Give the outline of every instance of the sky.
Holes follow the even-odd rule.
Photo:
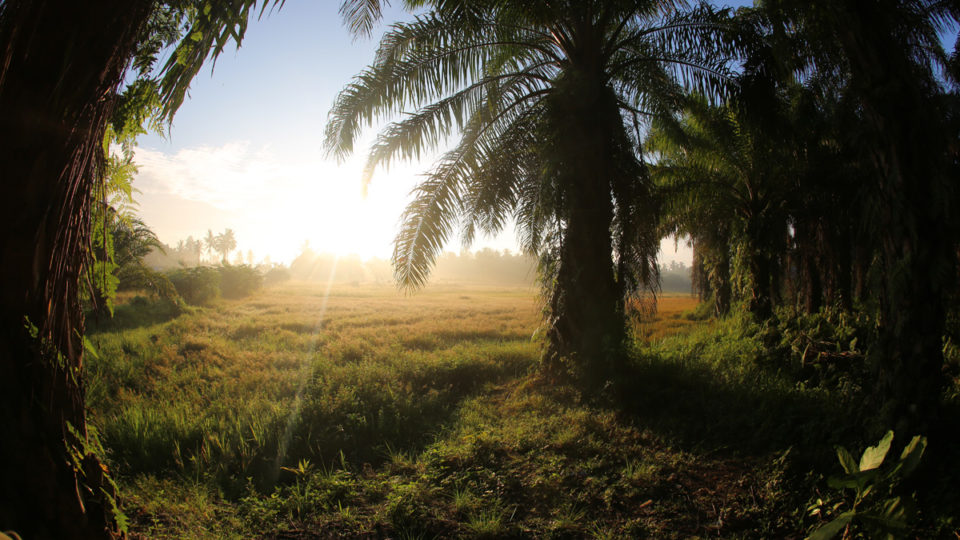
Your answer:
[[[139,171],[134,183],[141,217],[166,244],[233,228],[241,251],[252,251],[255,259],[289,263],[308,241],[313,251],[389,258],[401,213],[420,174],[431,168],[431,158],[378,171],[364,198],[360,180],[365,151],[376,134],[376,128],[367,129],[353,157],[342,164],[324,156],[322,140],[327,114],[338,92],[373,59],[378,37],[386,27],[376,28],[372,39],[353,39],[342,24],[336,0],[306,1],[287,1],[283,8],[251,22],[240,50],[225,50],[212,71],[208,65],[198,74],[170,129],[162,135],[149,134],[139,138],[135,158]],[[478,238],[470,248],[519,249],[512,226],[494,238]],[[674,241],[666,239],[661,246],[662,262],[681,261],[689,265],[692,253],[681,241],[677,252]],[[411,17],[396,7],[385,9],[385,23]],[[455,234],[446,249],[457,252],[463,247]]]

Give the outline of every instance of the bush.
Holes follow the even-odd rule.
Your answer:
[[[264,285],[268,286],[288,281],[291,279],[290,271],[284,267],[280,266],[273,266],[264,275],[263,282],[264,280]]]
[[[118,273],[119,281],[118,290],[142,290],[148,292],[153,299],[165,300],[177,305],[181,300],[176,288],[168,276],[141,265],[128,265],[120,268]]]
[[[204,305],[208,304],[220,295],[221,274],[215,268],[205,267],[195,267],[175,270],[167,275],[179,294],[187,303],[195,305]]]
[[[219,268],[220,278],[220,290],[223,296],[229,298],[239,298],[247,296],[262,288],[264,279],[263,275],[257,270],[251,266],[247,265],[226,265]]]

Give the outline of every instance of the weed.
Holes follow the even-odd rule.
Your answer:
[[[836,448],[838,459],[845,472],[844,476],[830,478],[828,483],[831,488],[852,490],[852,497],[842,497],[838,502],[819,499],[808,508],[811,514],[833,519],[817,528],[810,536],[811,540],[830,540],[842,531],[849,531],[852,526],[859,526],[873,538],[892,538],[903,535],[909,530],[909,521],[913,504],[912,500],[896,493],[896,489],[902,479],[910,475],[919,464],[927,444],[926,437],[916,436],[904,448],[899,459],[891,465],[882,467],[894,437],[893,431],[888,431],[878,444],[867,448],[858,461],[842,445]]]

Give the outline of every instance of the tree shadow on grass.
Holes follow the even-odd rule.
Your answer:
[[[115,306],[113,317],[106,317],[96,318],[88,316],[86,322],[89,333],[111,332],[131,330],[143,327],[164,323],[174,319],[184,313],[183,308],[167,300],[151,300],[138,296],[127,303]]]
[[[779,452],[791,447],[820,454],[831,451],[833,445],[863,440],[867,428],[862,420],[860,396],[824,389],[806,389],[782,375],[759,367],[725,372],[700,361],[669,360],[649,354],[634,361],[620,382],[619,406],[629,421],[663,435],[682,446],[707,451],[759,454]]]
[[[532,358],[508,346],[499,349],[487,348],[471,357],[452,357],[441,361],[393,361],[389,359],[363,359],[347,364],[318,363],[294,402],[247,405],[241,401],[220,400],[211,394],[207,405],[183,402],[160,408],[136,407],[111,419],[101,430],[101,437],[124,475],[181,473],[186,477],[212,476],[228,497],[239,497],[248,491],[249,481],[262,492],[270,492],[276,484],[296,481],[294,471],[302,461],[325,470],[378,467],[398,453],[417,454],[435,440],[464,400],[470,399],[490,385],[523,375],[529,368]]]

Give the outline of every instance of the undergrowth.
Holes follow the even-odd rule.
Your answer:
[[[100,353],[87,364],[88,404],[113,468],[119,473],[132,535],[153,538],[311,538],[315,537],[468,538],[532,537],[577,538],[802,537],[825,522],[806,509],[825,494],[835,463],[833,445],[856,447],[873,435],[863,410],[863,357],[856,323],[825,314],[803,318],[780,317],[778,324],[762,326],[735,316],[717,321],[692,320],[683,313],[695,304],[690,298],[667,298],[640,322],[631,368],[606,399],[587,399],[575,389],[538,378],[537,307],[531,290],[437,288],[406,298],[386,288],[340,286],[331,291],[292,283],[247,298],[161,317],[144,315],[94,330],[91,340]],[[952,532],[948,496],[935,503],[921,496],[918,529],[935,536]],[[150,312],[144,305],[130,307],[131,315]]]

